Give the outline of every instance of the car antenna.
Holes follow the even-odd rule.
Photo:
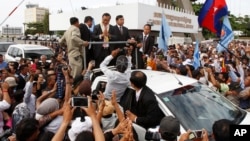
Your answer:
[[[179,85],[183,85],[183,84],[176,76],[174,72],[173,75],[178,82]]]

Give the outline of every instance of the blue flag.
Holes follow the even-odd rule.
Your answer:
[[[226,17],[225,15],[223,22],[223,24],[221,32],[220,42],[218,43],[217,48],[218,53],[222,52],[226,50],[226,48],[228,48],[229,43],[234,39],[234,35],[231,27],[230,22],[227,15]]]
[[[163,50],[166,51],[167,51],[168,47],[168,39],[171,35],[172,37],[172,33],[169,26],[165,15],[163,11],[162,13],[161,28],[159,34],[159,39],[158,48]]]
[[[200,60],[199,47],[199,43],[200,42],[196,41],[196,46],[194,52],[193,58],[194,60],[193,65],[195,69],[195,70],[199,68],[200,66]]]

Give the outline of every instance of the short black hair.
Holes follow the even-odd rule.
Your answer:
[[[117,15],[116,17],[116,21],[120,19],[121,18],[123,18],[123,15]]]
[[[151,31],[151,25],[149,24],[145,24],[144,27],[147,26],[150,28]]]
[[[19,69],[20,71],[25,70],[23,69],[29,66],[27,65],[26,63],[25,65],[21,65]]]
[[[16,139],[19,141],[25,141],[29,139],[39,128],[39,123],[36,119],[32,118],[26,118],[22,120],[17,124],[15,132],[16,134]]]
[[[86,16],[84,20],[84,23],[88,23],[86,22],[91,21],[92,23],[93,19],[91,16]]]
[[[77,23],[78,22],[79,22],[78,18],[75,17],[71,17],[70,20],[70,24],[73,25]]]
[[[212,128],[215,140],[218,141],[229,141],[230,135],[230,125],[233,125],[233,122],[229,120],[225,119],[220,119],[222,120],[215,121]]]
[[[102,17],[106,16],[110,17],[112,16],[108,13],[104,13],[102,16]]]
[[[80,141],[84,140],[89,141],[94,141],[95,140],[94,137],[93,133],[89,131],[84,131],[79,134],[77,136],[75,140],[76,141]]]
[[[133,71],[131,74],[130,81],[132,84],[138,88],[141,88],[145,86],[147,81],[147,76],[141,71]]]

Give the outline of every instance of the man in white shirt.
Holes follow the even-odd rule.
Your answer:
[[[105,98],[110,99],[111,99],[113,89],[114,90],[117,92],[117,102],[120,102],[120,100],[126,89],[129,86],[130,82],[129,80],[131,72],[131,65],[132,67],[131,58],[131,51],[129,50],[127,54],[127,56],[122,55],[117,58],[116,63],[116,67],[117,71],[115,71],[111,70],[107,67],[111,60],[117,56],[120,51],[119,47],[118,49],[112,51],[111,55],[107,56],[104,60],[100,65],[100,68],[107,78],[107,83],[104,94],[105,94]]]

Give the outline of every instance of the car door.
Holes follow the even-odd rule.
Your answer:
[[[15,48],[17,49],[15,57],[15,59],[18,63],[22,57],[23,59],[23,53],[21,49],[19,48]]]
[[[5,55],[5,61],[9,62],[10,61],[15,61],[14,56],[13,58],[14,55],[13,54],[15,51],[14,52],[15,48],[16,47],[11,46],[13,47],[10,47]]]

